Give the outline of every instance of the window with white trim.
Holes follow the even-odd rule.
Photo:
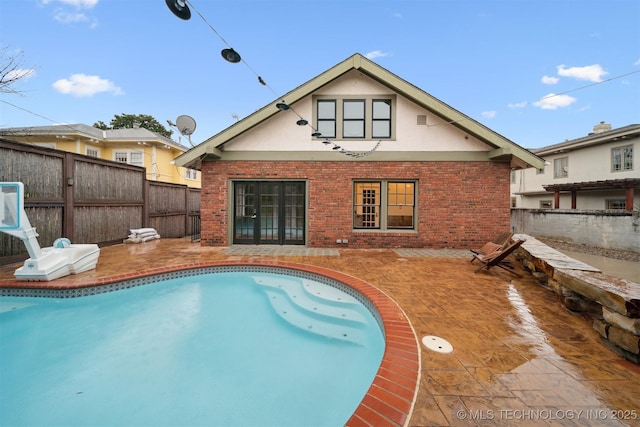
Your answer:
[[[563,157],[554,160],[554,178],[564,178],[568,177],[568,157]]]
[[[316,96],[314,100],[314,113],[316,129],[321,135],[317,138],[355,139],[368,140],[391,139],[395,137],[394,118],[395,97],[391,96],[334,97]]]
[[[97,158],[99,158],[100,154],[100,152],[99,148],[91,147],[86,147],[85,154],[90,157]]]
[[[416,206],[416,183],[412,181],[382,181],[362,181],[354,182],[353,207],[353,229],[400,230],[415,230]]]
[[[137,166],[144,166],[144,160],[142,151],[132,150],[119,150],[114,152],[114,160],[117,162],[124,163]]]
[[[197,180],[197,170],[186,168],[185,171],[185,179],[190,180]]]
[[[627,171],[633,170],[633,145],[626,145],[628,146],[615,147],[611,149],[612,157],[612,172]]]

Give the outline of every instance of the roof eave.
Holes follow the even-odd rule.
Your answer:
[[[556,154],[588,147],[612,142],[616,142],[637,137],[640,137],[640,123],[631,125],[595,134],[591,134],[587,136],[544,147],[533,150],[535,154],[542,156]]]
[[[389,87],[401,95],[430,111],[444,120],[484,142],[492,148],[506,150],[494,155],[492,161],[510,161],[513,168],[530,167],[543,168],[544,160],[532,153],[484,126],[380,66],[359,54],[355,54],[316,77],[310,80],[254,113],[219,133],[175,159],[176,165],[183,166],[192,165],[207,154],[208,147],[212,146],[216,148],[271,117],[280,111],[275,104],[283,101],[291,105],[353,69],[358,70],[375,80]]]

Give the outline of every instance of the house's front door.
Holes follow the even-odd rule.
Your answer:
[[[233,244],[258,244],[301,245],[305,244],[305,183],[296,181],[239,181],[234,183],[234,212],[233,227],[234,233]]]

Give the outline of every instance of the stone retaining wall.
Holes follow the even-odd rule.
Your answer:
[[[572,312],[589,313],[594,317],[593,326],[607,346],[626,359],[640,364],[640,283],[609,276],[589,265],[573,259],[527,235],[518,234],[513,237],[526,240],[516,253],[516,257],[525,269],[529,271],[546,287],[554,291],[563,305]]]

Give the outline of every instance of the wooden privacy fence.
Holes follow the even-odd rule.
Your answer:
[[[23,182],[25,191],[25,210],[31,224],[39,234],[38,241],[41,247],[51,246],[58,237],[67,237],[74,243],[96,243],[103,246],[122,242],[129,234],[130,229],[149,227],[155,228],[162,237],[183,237],[191,235],[194,221],[200,211],[200,190],[181,185],[146,180],[145,168],[95,158],[77,154],[0,139],[0,182]],[[18,239],[0,232],[0,265],[28,258],[23,242]]]

